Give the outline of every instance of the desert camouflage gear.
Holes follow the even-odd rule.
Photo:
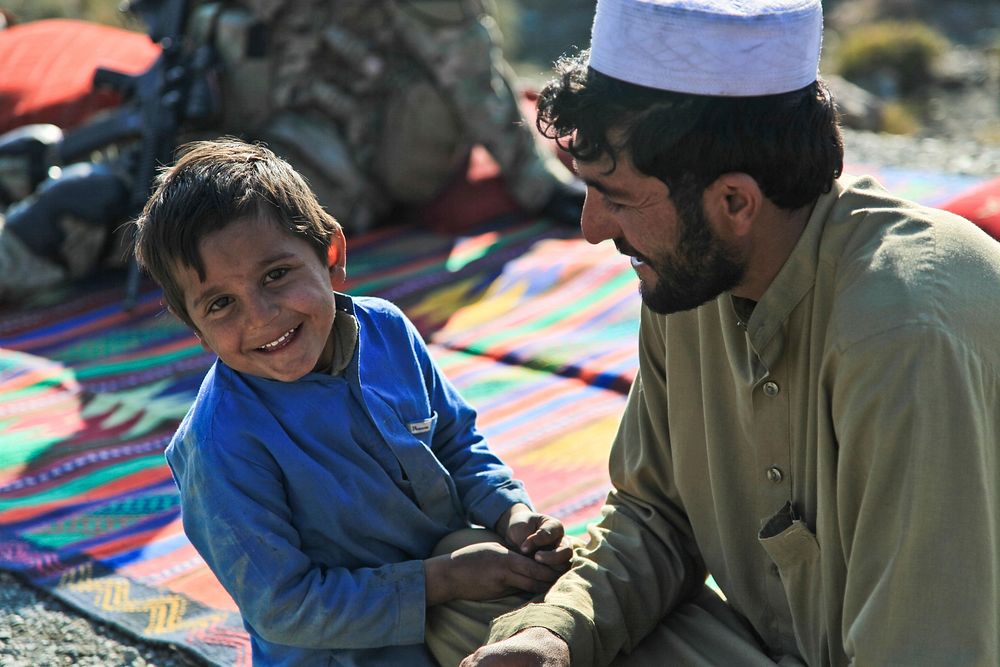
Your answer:
[[[534,131],[522,121],[512,75],[500,52],[500,34],[481,0],[227,0],[196,3],[186,35],[195,44],[213,46],[223,107],[219,127],[184,128],[183,140],[233,134],[267,143],[300,170],[321,201],[349,232],[363,231],[385,217],[393,206],[423,204],[442,191],[466,167],[472,144],[483,144],[499,165],[514,199],[530,212],[549,211],[562,182],[571,181],[571,174],[537,143]],[[102,223],[88,213],[91,197],[67,198],[77,204],[67,209],[14,210],[34,198],[16,169],[4,169],[0,163],[0,183],[4,188],[3,204],[20,199],[7,212],[9,224],[0,224],[0,299],[7,300],[77,278],[109,262],[112,243],[107,240],[124,213]]]
[[[207,3],[197,13],[205,35],[213,34],[222,62],[226,130],[265,140],[304,173],[322,201],[349,231],[363,230],[383,216],[394,203],[418,204],[438,194],[465,164],[472,144],[480,143],[488,149],[501,168],[514,198],[528,210],[538,210],[549,199],[558,180],[570,176],[558,161],[541,150],[531,129],[523,124],[509,70],[501,55],[496,24],[479,0],[244,0],[239,3]]]
[[[451,108],[449,117],[440,116],[439,121],[444,122],[449,118],[457,125],[466,148],[472,143],[482,143],[498,163],[515,200],[529,211],[538,211],[551,195],[557,180],[569,181],[571,175],[554,156],[540,147],[531,128],[525,124],[518,105],[518,94],[513,85],[515,78],[501,53],[501,35],[493,17],[482,10],[482,5],[475,3],[477,11],[473,19],[441,25],[429,33],[415,10],[425,5],[450,4],[439,0],[390,5],[398,35],[404,40],[409,51],[423,63],[437,89]],[[412,135],[402,135],[397,139],[404,146],[420,137]]]

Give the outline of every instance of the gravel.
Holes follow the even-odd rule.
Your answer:
[[[986,145],[971,139],[944,139],[932,137],[918,138],[844,129],[846,162],[856,164],[875,165],[918,170],[924,170],[980,176],[1000,176],[1000,145]]]
[[[89,620],[46,593],[25,584],[17,577],[9,573],[0,572],[0,667],[45,667],[68,666],[94,667],[190,667],[206,663],[179,650],[138,641],[106,624]]]

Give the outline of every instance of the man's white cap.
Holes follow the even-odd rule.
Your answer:
[[[590,66],[605,75],[642,86],[685,93],[718,96],[754,96],[783,93],[803,88],[816,80],[822,39],[822,8],[819,0],[598,0],[592,34]]]

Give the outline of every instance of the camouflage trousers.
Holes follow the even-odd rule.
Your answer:
[[[538,211],[549,199],[560,181],[569,181],[573,176],[541,142],[521,113],[514,76],[501,53],[499,32],[491,15],[480,11],[470,15],[470,7],[482,6],[477,0],[423,0],[405,3],[383,3],[396,32],[424,75],[400,80],[386,92],[385,97],[355,112],[374,128],[361,143],[350,132],[317,109],[278,108],[259,130],[259,137],[287,159],[305,176],[321,201],[348,231],[361,231],[384,217],[394,205],[418,205],[429,201],[462,173],[473,145],[483,145],[498,164],[512,197],[527,211]],[[419,11],[465,11],[465,18],[430,24]]]
[[[533,119],[525,119],[520,111],[519,94],[514,84],[516,77],[502,55],[500,32],[491,14],[480,12],[476,19],[448,25],[429,34],[403,5],[395,13],[399,34],[409,39],[409,47],[433,74],[434,81],[401,93],[389,103],[389,127],[397,126],[399,131],[386,130],[382,154],[384,163],[394,162],[399,180],[406,182],[408,173],[422,166],[412,156],[419,150],[442,153],[442,147],[458,145],[466,147],[474,143],[482,144],[497,162],[516,201],[528,210],[537,210],[547,201],[557,181],[570,179],[571,175],[552,153],[541,146],[531,125]],[[438,137],[436,142],[426,140],[433,128],[451,124],[452,137]],[[436,94],[440,99],[439,103],[425,102],[423,107],[416,106]],[[428,108],[426,116],[413,112],[414,108]],[[389,174],[393,168],[386,164],[381,171]]]

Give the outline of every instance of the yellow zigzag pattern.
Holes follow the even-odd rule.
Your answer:
[[[132,600],[130,594],[130,581],[124,578],[109,576],[98,579],[86,578],[91,564],[87,564],[74,572],[64,574],[60,583],[71,590],[95,593],[93,604],[100,609],[111,612],[128,613],[147,613],[149,617],[145,632],[151,635],[161,634],[192,629],[201,629],[213,626],[225,619],[225,614],[221,613],[202,616],[192,619],[183,619],[188,605],[187,599],[179,595],[165,595],[149,598]]]

